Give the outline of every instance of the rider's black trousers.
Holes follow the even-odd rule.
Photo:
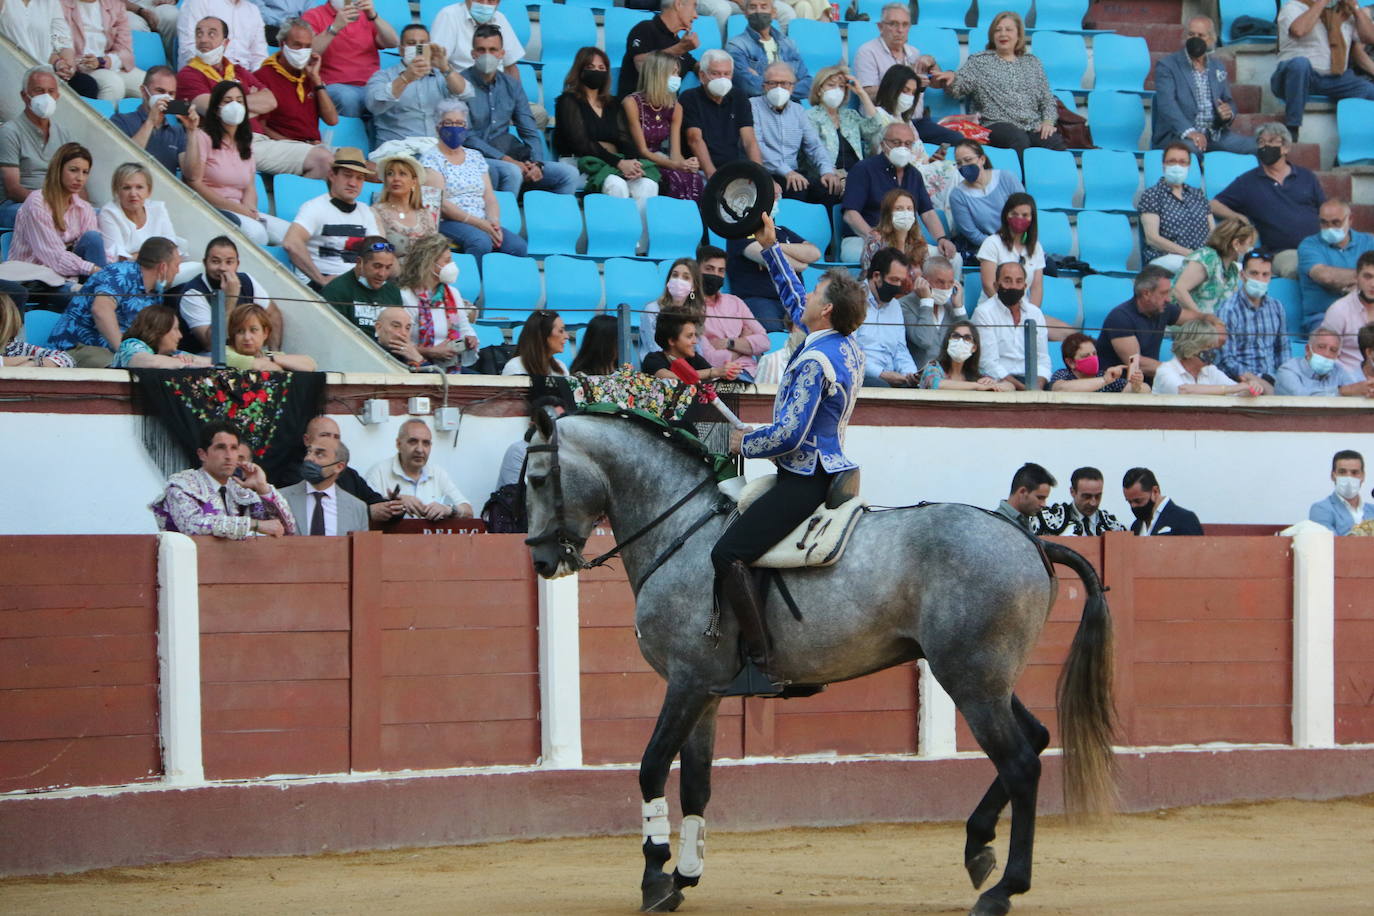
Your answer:
[[[724,533],[713,549],[711,557],[714,568],[719,573],[736,559],[750,565],[774,546],[811,515],[826,498],[832,475],[818,467],[814,475],[801,475],[779,468],[777,483],[749,507]]]

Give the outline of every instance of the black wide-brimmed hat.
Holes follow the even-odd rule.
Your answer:
[[[774,203],[774,180],[767,170],[748,159],[729,163],[718,169],[707,182],[699,202],[704,222],[709,229],[725,239],[739,239],[752,235],[762,224],[762,215],[771,211]]]

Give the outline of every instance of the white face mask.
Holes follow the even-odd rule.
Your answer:
[[[895,147],[887,152],[887,158],[892,165],[897,168],[904,168],[912,163],[913,153],[911,149],[906,147]]]
[[[50,118],[54,112],[56,107],[56,99],[47,93],[43,93],[35,96],[30,99],[28,106],[29,110],[35,117],[46,120]]]
[[[845,96],[845,90],[838,87],[832,87],[824,90],[821,97],[823,104],[830,109],[836,109],[843,103]]]
[[[964,362],[973,354],[974,348],[972,341],[956,338],[951,338],[947,345],[947,351],[952,360],[959,362]]]
[[[458,266],[450,260],[445,263],[440,269],[438,273],[438,281],[443,284],[447,285],[451,285],[457,282],[459,274]]]
[[[1359,493],[1362,481],[1359,478],[1351,476],[1343,476],[1335,478],[1335,493],[1342,498],[1347,499],[1355,498]]]
[[[213,68],[218,67],[222,60],[225,52],[225,46],[222,44],[206,51],[198,52],[198,57],[207,65]]]
[[[946,289],[938,288],[931,286],[931,297],[936,305],[943,306],[947,304],[953,295],[954,289],[953,287]]]
[[[897,114],[903,114],[913,107],[915,100],[915,95],[907,93],[901,93],[897,100]]]
[[[233,101],[223,105],[220,110],[220,117],[222,122],[228,125],[235,126],[243,122],[247,113],[246,107],[242,102]]]
[[[501,67],[501,58],[494,54],[486,53],[474,57],[474,63],[477,69],[484,75],[489,75],[496,72]]]
[[[910,229],[914,226],[916,217],[914,211],[906,210],[901,210],[892,212],[892,221],[895,228],[905,231]]]
[[[790,91],[782,87],[774,87],[765,94],[766,98],[770,105],[776,109],[782,109],[787,103],[790,98]]]
[[[294,48],[282,47],[280,53],[282,59],[291,67],[299,70],[304,68],[309,62],[312,52],[311,46],[307,46],[302,48]]]
[[[710,80],[707,84],[707,89],[710,94],[717,98],[722,98],[729,93],[733,86],[732,81],[728,78],[718,77]]]
[[[673,74],[668,77],[667,84],[667,89],[669,93],[677,93],[680,88],[682,80],[679,75]]]

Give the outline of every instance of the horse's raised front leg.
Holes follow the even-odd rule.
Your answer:
[[[705,810],[710,799],[711,789],[710,783],[719,697],[713,697],[690,734],[680,753],[680,796],[683,815],[677,864],[672,876],[675,889],[697,886],[704,868]]]
[[[965,866],[975,889],[980,888],[996,865],[996,854],[991,844],[995,837],[998,819],[1009,798],[1000,776],[995,778],[966,824]],[[1014,694],[1011,700],[1013,713],[1037,755],[1043,752],[1048,745],[1050,737],[1048,730],[1028,711]]]
[[[671,856],[670,843],[671,832],[665,788],[672,761],[682,749],[713,698],[702,685],[683,685],[670,682],[655,728],[642,758],[640,773],[642,801],[643,846],[645,869],[641,884],[643,912],[673,912],[684,897],[664,868]]]

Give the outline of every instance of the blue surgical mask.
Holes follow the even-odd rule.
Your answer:
[[[444,126],[439,128],[438,134],[441,141],[448,147],[452,149],[457,149],[461,147],[468,131],[467,127],[451,126]]]
[[[1189,167],[1175,164],[1163,166],[1163,176],[1168,184],[1177,186],[1185,183],[1189,171]]]
[[[473,19],[480,24],[488,23],[493,17],[496,11],[496,5],[477,2],[471,2],[469,5],[469,12]]]
[[[980,166],[975,163],[971,163],[958,167],[958,172],[964,180],[971,183],[977,179],[981,172]]]
[[[1270,284],[1266,281],[1260,281],[1249,277],[1245,281],[1245,290],[1246,294],[1254,298],[1261,298],[1266,294]]]
[[[1315,375],[1320,376],[1326,376],[1333,370],[1336,364],[1334,360],[1324,355],[1316,353],[1312,353],[1308,358],[1309,363]]]
[[[1337,245],[1344,241],[1348,230],[1341,228],[1327,227],[1320,230],[1320,235],[1323,241],[1330,245]]]

